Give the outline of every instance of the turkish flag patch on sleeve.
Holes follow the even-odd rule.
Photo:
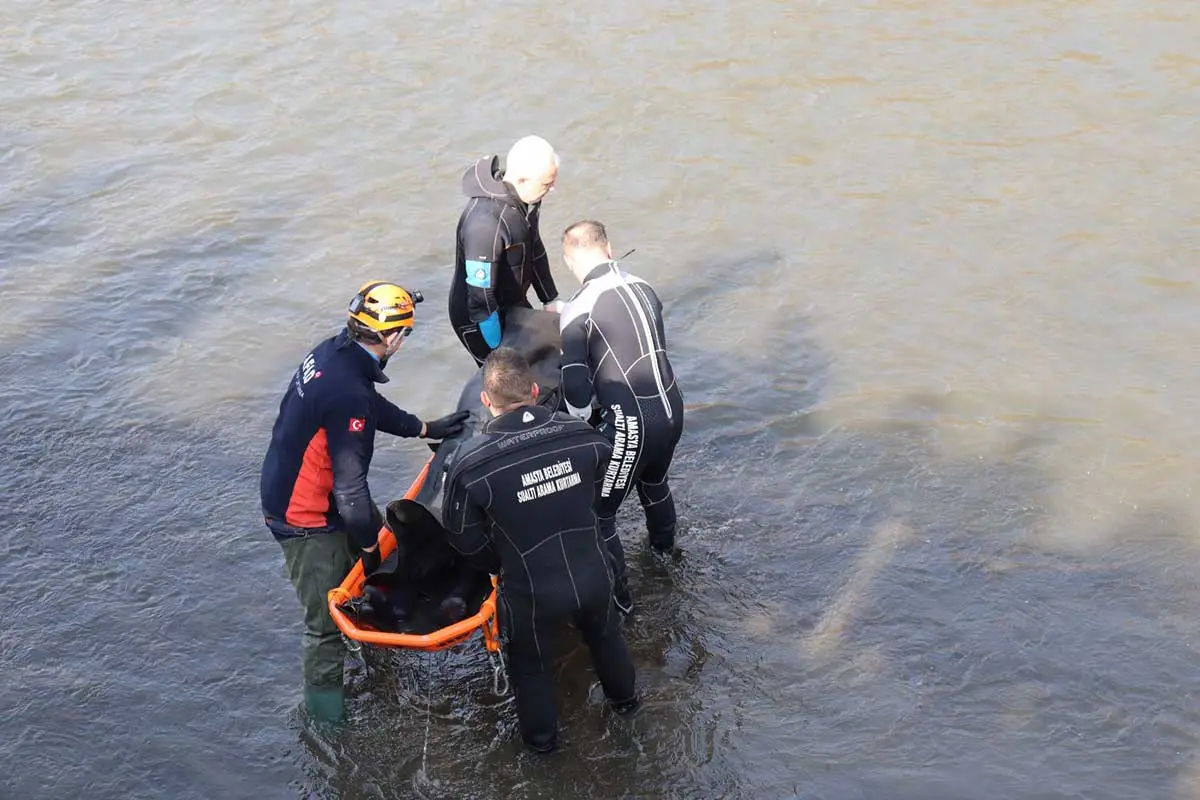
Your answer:
[[[350,418],[349,423],[349,432],[362,432],[365,428],[366,419],[362,418]]]

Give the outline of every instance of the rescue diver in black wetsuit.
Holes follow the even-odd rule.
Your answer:
[[[613,572],[599,529],[594,505],[612,448],[606,439],[585,423],[536,404],[538,388],[527,360],[517,351],[503,346],[492,352],[484,363],[482,401],[494,417],[456,455],[444,483],[443,520],[451,544],[480,566],[499,573],[502,625],[522,738],[532,748],[543,753],[555,748],[557,717],[551,668],[557,628],[573,618],[590,650],[594,666],[610,704],[620,714],[636,708],[635,675],[613,601]]]
[[[644,510],[651,548],[660,553],[672,551],[675,542],[676,512],[668,481],[668,470],[683,428],[683,398],[667,355],[661,302],[651,286],[642,279],[624,272],[613,258],[604,225],[594,221],[580,221],[568,227],[563,234],[563,257],[583,286],[561,310],[562,370],[561,390],[569,412],[585,420],[599,413],[598,429],[613,443],[613,454],[602,483],[598,511],[605,540],[615,562],[616,600],[624,614],[632,609],[621,542],[615,527],[615,514],[632,487],[636,487]]]
[[[527,297],[531,285],[546,310],[558,311],[562,307],[539,230],[540,200],[552,190],[557,179],[559,159],[550,144],[540,137],[528,136],[517,141],[508,152],[504,170],[500,169],[498,156],[482,157],[463,174],[462,187],[469,200],[460,217],[456,235],[456,264],[449,294],[449,318],[457,337],[479,365],[500,342],[507,310],[515,306],[531,307]]]

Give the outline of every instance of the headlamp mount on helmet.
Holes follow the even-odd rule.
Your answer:
[[[348,306],[348,328],[352,337],[365,342],[380,343],[393,333],[399,333],[402,339],[411,333],[414,320],[414,306],[424,300],[421,292],[408,290],[398,284],[384,281],[372,281],[363,285],[352,298]]]

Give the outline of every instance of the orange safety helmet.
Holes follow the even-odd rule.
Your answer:
[[[354,337],[378,342],[383,337],[400,329],[405,337],[411,333],[414,323],[414,305],[423,301],[420,291],[410,292],[397,284],[380,281],[372,281],[363,285],[349,303],[347,326]]]

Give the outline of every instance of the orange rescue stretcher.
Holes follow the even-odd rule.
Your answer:
[[[327,597],[329,613],[342,634],[349,640],[378,647],[435,651],[444,650],[465,642],[478,630],[482,633],[483,642],[494,667],[498,660],[500,645],[496,615],[497,579],[493,576],[491,591],[474,614],[452,624],[425,634],[413,634],[384,631],[361,626],[341,609],[342,604],[363,595],[366,581],[360,559],[339,586],[329,591]],[[386,559],[396,546],[392,531],[385,525],[381,528],[378,539],[381,560]],[[434,456],[431,456],[403,498],[413,500],[419,492],[429,472]]]

